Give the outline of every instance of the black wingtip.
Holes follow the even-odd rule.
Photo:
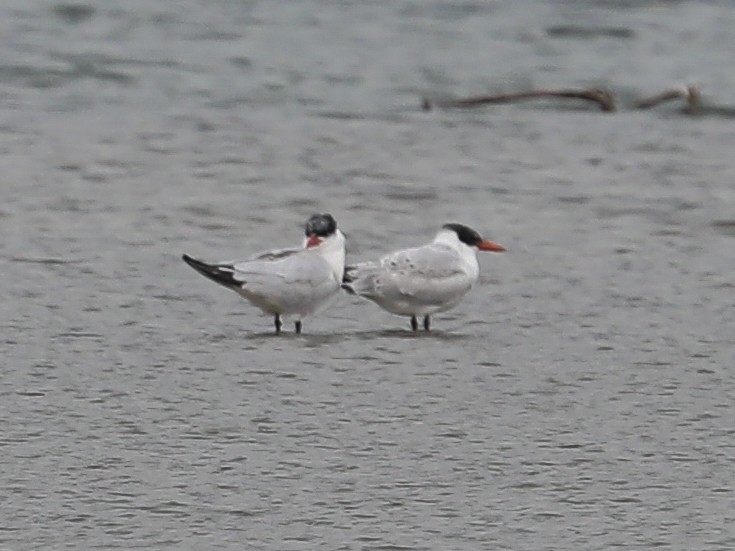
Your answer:
[[[208,272],[208,269],[215,268],[209,265],[194,258],[184,253],[182,256],[183,261],[196,270],[202,272]]]
[[[224,286],[231,288],[241,287],[241,283],[234,278],[234,272],[232,267],[221,265],[210,265],[195,259],[184,253],[181,258],[191,267],[196,271],[206,277]]]

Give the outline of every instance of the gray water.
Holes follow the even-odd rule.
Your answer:
[[[0,265],[2,269],[0,415],[0,549],[551,550],[639,549],[728,550],[735,548],[735,21],[735,6],[728,2],[450,2],[445,0],[365,2],[194,0],[59,3],[49,0],[5,0],[0,7]],[[180,261],[182,251],[212,261],[298,243],[308,214],[333,212],[347,236],[351,261],[429,240],[442,222],[462,221],[509,248],[505,255],[481,255],[481,281],[458,308],[436,317],[430,334],[410,334],[407,321],[345,294],[305,324],[305,335],[271,335],[271,320],[234,294],[205,280]],[[420,100],[524,88],[590,86],[610,87],[624,108],[610,115],[576,103],[540,101],[470,110],[420,111]],[[637,98],[690,81],[702,87],[703,111],[692,118],[673,103],[648,112],[624,109]]]

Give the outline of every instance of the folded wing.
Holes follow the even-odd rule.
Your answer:
[[[464,270],[457,254],[449,248],[435,245],[421,247],[399,251],[386,255],[377,261],[358,264],[346,268],[343,287],[350,292],[381,303],[401,303],[408,301],[414,304],[427,305],[441,305],[463,295],[474,283]]]

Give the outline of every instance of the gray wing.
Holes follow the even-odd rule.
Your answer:
[[[267,252],[245,261],[238,262],[233,265],[235,279],[248,286],[261,285],[265,286],[274,284],[292,284],[297,283],[309,286],[316,286],[331,275],[331,270],[327,262],[319,256],[309,251],[297,249],[288,249],[284,250]]]
[[[289,248],[284,249],[279,249],[271,250],[255,254],[247,259],[247,261],[262,260],[277,260],[286,258],[302,252],[305,249]],[[233,262],[233,264],[237,264],[237,262]]]
[[[346,278],[348,289],[366,298],[396,300],[408,297],[415,301],[429,305],[443,303],[451,296],[469,289],[473,283],[462,268],[458,255],[449,248],[435,245],[428,245],[423,247],[402,250],[386,255],[377,261],[358,264],[347,269]]]
[[[340,284],[329,263],[320,256],[312,251],[301,249],[284,249],[258,254],[245,261],[225,262],[214,264],[207,264],[184,254],[183,260],[202,275],[224,286],[235,290],[268,313],[307,315],[316,311],[325,305],[326,301],[338,292]]]
[[[267,253],[246,261],[238,262],[233,265],[233,278],[240,284],[242,293],[253,298],[261,299],[282,309],[298,308],[298,305],[317,301],[322,297],[332,294],[338,290],[339,285],[328,263],[318,255],[310,251],[299,249]]]

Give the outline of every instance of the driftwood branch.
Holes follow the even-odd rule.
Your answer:
[[[612,93],[603,89],[541,89],[502,94],[473,96],[449,100],[433,101],[427,97],[422,99],[422,109],[428,111],[435,107],[442,108],[470,108],[492,104],[499,104],[541,98],[555,98],[578,99],[596,103],[603,112],[616,112],[616,102]],[[691,114],[696,113],[700,105],[700,93],[698,87],[689,84],[689,86],[668,90],[656,95],[641,100],[633,105],[633,109],[650,109],[668,101],[684,98],[687,102],[686,113]]]
[[[423,98],[422,105],[423,110],[430,110],[435,106],[443,108],[467,108],[490,104],[498,104],[538,98],[556,98],[579,99],[593,102],[599,105],[601,111],[612,112],[616,110],[614,99],[610,92],[600,89],[542,89],[504,94],[475,96],[437,102],[433,102],[427,98]]]
[[[689,114],[693,114],[697,112],[700,102],[700,93],[698,87],[691,85],[684,87],[671,89],[641,100],[634,105],[634,109],[647,109],[655,107],[663,103],[676,99],[685,99],[687,103],[685,111]]]

